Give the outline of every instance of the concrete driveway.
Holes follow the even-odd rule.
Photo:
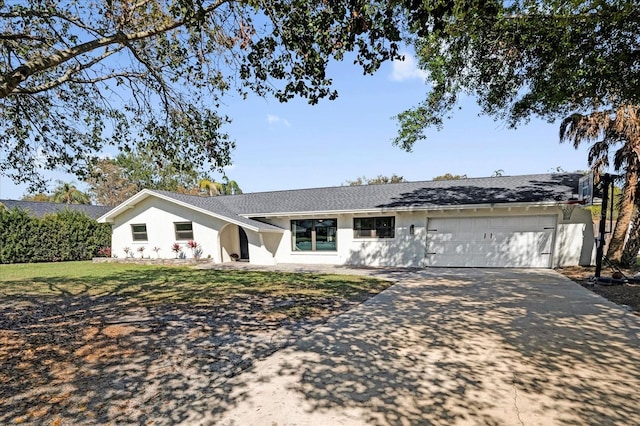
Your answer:
[[[354,310],[337,318],[291,346],[257,363],[254,368],[231,380],[229,394],[214,407],[194,407],[194,423],[233,425],[463,425],[579,425],[640,424],[640,318],[586,290],[553,271],[544,270],[431,269],[416,271],[371,271],[375,274],[396,279],[398,283]]]

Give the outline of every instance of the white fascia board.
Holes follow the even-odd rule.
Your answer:
[[[499,209],[520,208],[543,207],[559,206],[564,204],[566,204],[560,201],[546,201],[542,202],[529,202],[507,203],[490,203],[480,204],[458,205],[450,205],[416,209],[415,211],[441,211],[474,209],[472,210],[487,209]]]
[[[295,212],[280,212],[241,214],[239,215],[249,219],[256,217],[283,217],[294,216],[298,217],[307,216],[319,216],[349,214],[387,214],[397,212],[421,212],[451,210],[476,209],[488,209],[528,207],[541,207],[558,206],[564,204],[562,201],[547,201],[543,202],[533,202],[501,203],[470,204],[460,205],[452,205],[417,207],[412,206],[408,207],[392,208],[366,209],[342,210],[311,211]]]
[[[255,232],[268,232],[281,233],[285,230],[271,229],[265,229],[250,225],[226,216],[221,215],[210,211],[176,199],[172,197],[149,190],[145,189],[132,197],[98,219],[99,222],[109,223],[113,223],[113,218],[117,216],[124,211],[131,208],[134,208],[137,203],[145,199],[149,196],[154,196],[158,198],[204,214],[248,229]]]
[[[144,189],[123,202],[97,219],[98,223],[113,223],[115,217],[119,215],[123,212],[129,209],[134,208],[137,203],[145,199],[150,195],[159,195],[147,189]]]

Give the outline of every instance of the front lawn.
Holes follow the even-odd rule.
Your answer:
[[[45,297],[122,296],[143,305],[156,304],[210,304],[246,297],[263,297],[294,300],[307,303],[317,299],[342,299],[350,301],[360,301],[378,293],[391,284],[387,281],[361,276],[287,273],[279,272],[224,270],[205,270],[181,267],[111,263],[73,262],[58,263],[20,264],[0,265],[0,298],[15,296]]]
[[[186,423],[191,407],[197,406],[203,395],[225,401],[230,396],[225,384],[229,378],[251,367],[255,361],[291,344],[328,319],[345,311],[389,286],[390,282],[359,276],[285,273],[230,270],[204,270],[180,267],[112,263],[69,262],[65,263],[0,265],[0,420],[0,424],[147,424]]]

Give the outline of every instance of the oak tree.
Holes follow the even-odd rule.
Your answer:
[[[355,52],[355,59],[366,73],[374,72],[384,60],[397,57],[400,28],[397,4],[380,1],[340,0],[317,2],[296,0],[70,0],[59,2],[44,0],[27,0],[19,2],[0,0],[0,144],[0,172],[19,182],[42,183],[42,170],[61,170],[84,176],[104,148],[135,149],[142,143],[148,153],[173,160],[187,157],[196,167],[220,168],[229,163],[234,143],[222,128],[229,120],[220,109],[221,98],[229,92],[271,94],[282,102],[300,95],[313,103],[338,96],[325,70],[331,58],[341,60],[346,52]]]

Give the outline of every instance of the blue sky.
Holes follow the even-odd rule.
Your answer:
[[[391,117],[417,104],[424,96],[426,89],[425,75],[415,68],[410,55],[404,63],[385,64],[374,76],[363,76],[359,68],[349,62],[331,64],[329,72],[339,92],[338,99],[311,106],[302,99],[283,104],[273,99],[265,99],[253,96],[246,100],[236,97],[228,97],[220,108],[234,120],[226,129],[238,145],[232,156],[233,165],[225,169],[228,177],[236,181],[245,192],[251,192],[341,185],[360,176],[399,175],[410,181],[427,180],[446,173],[465,174],[470,177],[490,176],[499,168],[509,175],[553,172],[558,166],[569,171],[587,169],[587,147],[576,150],[570,145],[558,143],[558,123],[550,124],[536,119],[516,130],[510,130],[502,123],[478,114],[478,110],[472,99],[464,99],[453,117],[447,121],[442,131],[430,130],[426,139],[417,143],[410,154],[391,143],[397,131],[397,124]],[[16,186],[8,178],[0,177],[0,198],[19,199],[25,193],[26,185]],[[52,174],[50,178],[79,182],[71,176]]]

